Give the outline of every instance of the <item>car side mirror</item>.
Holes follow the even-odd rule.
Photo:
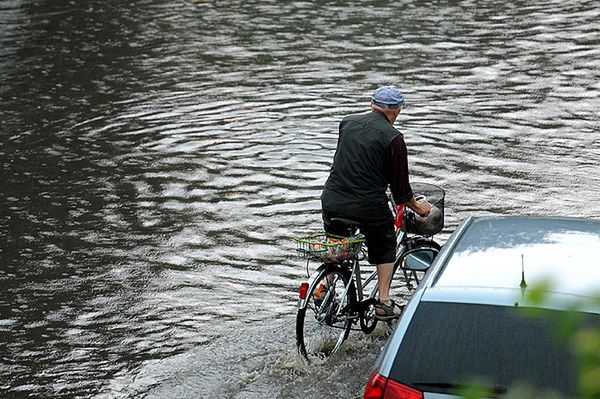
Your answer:
[[[403,269],[411,271],[423,272],[427,271],[433,262],[435,258],[438,253],[438,250],[433,248],[415,248],[417,249],[410,250],[405,253],[404,258],[401,263]]]

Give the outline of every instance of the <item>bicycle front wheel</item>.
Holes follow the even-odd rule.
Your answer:
[[[441,246],[436,242],[432,240],[421,237],[414,237],[413,239],[409,240],[407,244],[406,251],[421,248],[429,248],[433,249],[437,252],[441,251]],[[401,268],[397,263],[395,266],[396,268],[400,267],[402,271],[406,285],[409,290],[414,290],[419,283],[425,273],[424,272],[410,271]]]
[[[342,311],[348,303],[354,303],[356,299],[355,284],[351,283],[345,296],[345,288],[351,280],[351,272],[336,265],[332,265],[320,271],[307,291],[306,305],[298,310],[296,324],[296,335],[298,351],[309,363],[318,364],[322,363],[338,350],[347,337],[352,325],[352,320],[348,310]]]
[[[420,281],[424,273],[420,272],[410,271],[410,272],[401,268],[397,262],[394,266],[394,279],[397,274],[397,269],[400,268],[402,272],[402,278],[408,290],[408,295],[410,296]],[[406,251],[421,248],[430,248],[440,252],[441,249],[441,245],[432,240],[421,237],[415,237],[409,240],[403,250]],[[367,298],[378,298],[378,285],[375,285]]]

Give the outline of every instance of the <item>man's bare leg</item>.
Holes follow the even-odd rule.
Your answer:
[[[376,317],[382,320],[387,320],[399,317],[401,313],[401,308],[390,299],[390,289],[391,281],[393,277],[394,267],[393,263],[382,264],[377,265],[379,296],[379,304],[375,307]]]
[[[394,270],[394,263],[386,263],[377,265],[378,282],[379,294],[379,301],[386,301],[390,299],[389,292]]]

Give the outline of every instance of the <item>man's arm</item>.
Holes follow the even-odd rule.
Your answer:
[[[428,216],[430,209],[430,205],[425,199],[415,200],[412,189],[409,182],[409,177],[407,151],[406,145],[402,135],[400,134],[391,142],[388,150],[386,162],[388,179],[394,200],[395,204],[404,204],[421,216]]]

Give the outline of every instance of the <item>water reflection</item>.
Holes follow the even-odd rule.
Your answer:
[[[409,1],[382,6],[376,2],[322,3],[249,1],[244,3],[135,1],[127,2],[26,2],[13,0],[0,3],[0,166],[0,278],[5,289],[0,293],[0,368],[6,377],[0,387],[2,394],[75,397],[104,392],[108,397],[131,396],[177,397],[179,390],[202,394],[216,385],[226,387],[224,397],[261,397],[280,388],[279,397],[321,397],[332,393],[358,396],[384,337],[371,340],[357,336],[332,372],[341,378],[322,385],[316,374],[306,373],[294,363],[293,324],[295,286],[304,274],[304,263],[289,256],[289,237],[320,226],[318,195],[328,172],[336,140],[337,121],[347,113],[363,111],[374,85],[393,82],[404,88],[411,107],[401,118],[415,179],[439,184],[447,190],[447,234],[468,214],[555,214],[595,217],[600,209],[592,199],[599,197],[599,37],[597,5],[592,0],[566,4],[555,0],[536,6],[518,3]],[[250,364],[259,338],[264,337],[263,363]],[[222,360],[209,354],[222,347],[229,352]],[[225,382],[214,376],[226,375],[234,363],[240,365]]]
[[[600,239],[600,228],[594,220],[583,220],[576,218],[547,217],[543,218],[534,217],[526,218],[517,218],[509,216],[499,218],[483,217],[474,221],[468,231],[464,233],[464,237],[456,247],[455,252],[462,252],[469,253],[482,251],[492,248],[509,248],[533,246],[540,244],[561,244],[570,249],[580,238],[585,244],[578,244],[584,247],[596,240]]]
[[[600,264],[597,260],[600,256],[600,225],[591,221],[587,223],[573,219],[546,220],[535,218],[525,220],[508,217],[494,221],[485,218],[474,221],[457,246],[447,264],[447,270],[435,284],[440,287],[465,287],[523,289],[527,286],[525,275],[530,284],[551,283],[552,291],[560,293],[595,296],[598,292],[597,282],[600,278]]]

